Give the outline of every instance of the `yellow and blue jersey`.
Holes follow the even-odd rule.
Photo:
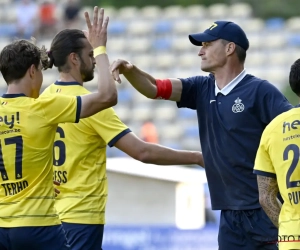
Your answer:
[[[300,154],[300,108],[295,108],[276,117],[266,128],[263,133],[255,162],[254,173],[265,176],[276,178],[280,193],[284,201],[279,218],[279,236],[286,235],[294,235],[298,241],[300,238],[300,164],[299,160]],[[300,248],[300,242],[295,242],[293,243],[279,243],[291,248]],[[293,246],[290,244],[297,244]]]
[[[37,99],[27,97],[22,94],[5,94],[0,99],[0,212],[0,227],[45,226],[60,224],[57,214],[54,207],[54,193],[52,175],[53,144],[58,123],[67,122],[77,122],[80,116],[81,102],[81,97],[59,96],[55,96],[41,97]]]
[[[123,136],[131,131],[120,120],[112,108],[108,108],[90,117],[83,119],[77,124],[65,123],[60,124],[57,130],[54,148],[53,177],[62,183],[59,188],[61,192],[56,199],[56,208],[59,214],[60,219],[64,222],[84,224],[105,224],[105,209],[107,198],[106,154],[106,149],[107,145],[112,146]],[[48,87],[42,94],[46,96],[55,94],[58,95],[62,94],[73,96],[91,93],[77,82],[56,82]]]

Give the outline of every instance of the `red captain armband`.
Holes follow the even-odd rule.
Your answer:
[[[155,99],[163,99],[168,100],[170,97],[172,93],[172,84],[170,80],[169,79],[165,79],[161,80],[160,79],[156,79],[157,93],[155,97]]]

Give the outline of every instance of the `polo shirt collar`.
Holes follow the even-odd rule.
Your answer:
[[[247,74],[245,68],[240,74],[229,83],[221,90],[218,88],[216,81],[215,82],[215,96],[217,96],[219,92],[220,93],[225,96],[230,93],[233,88],[243,79],[246,75]]]

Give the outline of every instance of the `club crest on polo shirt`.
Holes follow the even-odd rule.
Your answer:
[[[238,113],[243,111],[244,109],[244,104],[243,104],[241,99],[239,97],[233,102],[235,102],[232,107],[232,111],[235,113]]]

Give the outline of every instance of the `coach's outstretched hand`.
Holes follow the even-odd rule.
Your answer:
[[[118,59],[118,60],[113,62],[110,67],[110,71],[115,81],[118,81],[116,82],[121,83],[120,74],[122,74],[131,70],[132,68],[133,70],[133,64],[132,64],[128,61],[122,59]]]
[[[84,13],[87,26],[89,32],[85,32],[85,34],[94,49],[100,46],[106,46],[107,40],[107,28],[109,20],[109,16],[104,19],[104,9],[102,8],[100,9],[100,13],[99,15],[99,10],[97,6],[94,7],[93,19],[93,23],[91,23],[88,11]]]

